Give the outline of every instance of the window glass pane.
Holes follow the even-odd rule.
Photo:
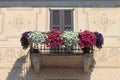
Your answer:
[[[60,19],[59,21],[60,16],[59,15],[59,11],[53,11],[53,25],[59,25],[59,23]]]
[[[58,27],[53,27],[52,29],[60,30],[60,28]]]
[[[64,27],[64,30],[71,31],[72,30],[71,27]]]
[[[71,11],[64,11],[64,21],[65,25],[71,25]]]

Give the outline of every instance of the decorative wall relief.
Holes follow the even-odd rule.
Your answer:
[[[0,9],[0,34],[4,33],[3,32],[4,25],[3,22],[4,24],[3,20],[4,22],[3,18],[4,16],[2,12],[1,11]]]
[[[119,37],[120,33],[119,34],[120,30],[119,32],[120,28],[119,26],[120,20],[119,21],[120,17],[120,14],[119,16],[120,8],[115,9],[117,8],[109,8],[111,9],[105,8],[94,8],[96,9],[92,8],[87,8],[89,9],[85,9],[86,14],[87,12],[86,18],[87,16],[87,22],[86,23],[88,24],[89,28],[87,28],[94,31],[98,31],[104,33],[104,36],[107,37],[111,38],[112,37],[117,37],[115,38]]]
[[[104,33],[108,30],[107,29],[111,27],[115,22],[110,19],[104,15],[103,16],[94,21],[94,23],[95,25],[100,27]]]
[[[36,24],[36,15],[34,9],[28,10],[30,9],[26,10],[28,9],[24,10],[19,9],[21,10],[18,9],[18,10],[7,9],[9,10],[6,10],[5,15],[5,23],[6,21],[5,25],[6,23],[5,27],[8,28],[7,26],[9,25],[9,27],[11,27],[14,31],[14,33],[19,33],[25,30],[31,30],[35,29],[36,25],[35,22]]]
[[[109,52],[109,55],[110,61],[115,62],[120,62],[120,49],[116,48],[111,48]]]
[[[19,38],[19,37],[21,34],[23,32],[29,30],[27,31],[32,30],[36,30],[37,28],[37,15],[36,17],[37,13],[36,15],[37,10],[33,8],[14,8],[16,9],[12,8],[14,9],[10,8],[3,8],[0,13],[0,34],[1,33],[0,36],[2,36],[0,39],[1,40],[7,40],[9,38]],[[2,34],[1,32],[2,31]]]
[[[3,39],[5,39],[5,35],[3,35],[4,31],[4,14],[0,8],[0,40]]]
[[[17,31],[18,32],[22,31],[21,30],[26,28],[26,27],[22,25],[24,25],[23,21],[24,23],[24,18],[20,16],[17,17],[13,20],[15,21],[9,21],[8,23],[9,25],[13,25],[13,27],[15,27]]]
[[[104,48],[100,50],[96,50],[95,53],[94,57],[96,62],[98,62],[103,63],[101,62],[105,63],[104,62],[110,65],[112,63],[119,63],[120,61],[120,48],[114,47],[104,47]]]
[[[19,32],[23,27],[25,30],[25,26],[21,26],[24,24],[24,20],[23,17],[17,17],[16,20],[16,29],[17,27]]]
[[[95,60],[101,62],[105,62],[109,60],[109,56],[108,58],[109,54],[107,48],[102,48],[104,49],[98,50],[95,52]]]
[[[0,61],[4,59],[4,57],[5,57],[2,49],[0,49]]]
[[[23,51],[19,45],[21,45],[20,43],[20,39],[21,33],[24,33],[22,32],[29,30],[27,31],[32,30],[37,30],[38,20],[37,15],[38,9],[30,8],[0,8],[0,63],[3,64],[14,64],[16,60],[25,55],[26,55],[27,52],[25,51]],[[20,60],[20,64],[21,62],[23,60]]]
[[[19,58],[26,55],[27,53],[28,52],[24,51],[20,48],[13,48],[9,47],[7,48],[0,48],[0,63],[13,63]]]
[[[12,60],[16,58],[16,54],[14,49],[7,49],[3,52],[8,55],[6,56],[8,57],[5,57],[7,61],[8,61]]]

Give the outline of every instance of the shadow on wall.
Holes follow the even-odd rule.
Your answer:
[[[0,6],[3,7],[89,7],[87,8],[92,7],[97,7],[100,8],[98,7],[103,8],[101,7],[105,8],[118,7],[120,7],[120,0],[0,0]]]
[[[5,79],[8,80],[24,80],[24,76],[22,76],[23,71],[22,73],[23,69],[24,71],[23,67],[24,68],[23,64],[25,63],[25,56],[22,57],[16,60],[15,65],[14,63],[13,67],[9,73],[7,78]]]
[[[83,73],[83,69],[81,68],[57,68],[53,67],[55,68],[50,67],[46,68],[41,68],[39,75],[38,73],[37,75],[31,67],[28,68],[24,66],[25,64],[26,56],[24,56],[16,60],[15,65],[14,63],[13,67],[8,75],[9,76],[5,79],[8,80],[91,80],[91,75],[94,69],[95,61],[94,62],[93,66],[90,67],[90,71],[87,73]],[[19,67],[16,67],[16,65],[19,65]]]

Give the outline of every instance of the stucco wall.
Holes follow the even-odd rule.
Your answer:
[[[12,63],[13,65],[15,61],[20,57],[24,55],[26,55],[28,50],[23,50],[20,43],[20,39],[21,33],[23,33],[25,31],[34,30],[38,30],[42,31],[49,30],[50,26],[49,19],[49,9],[53,9],[53,7],[48,7],[30,8],[24,8],[20,7],[22,8],[0,8],[0,63],[6,64],[6,66],[11,66]],[[120,8],[83,8],[73,7],[69,7],[69,8],[70,9],[74,9],[74,29],[75,31],[79,31],[80,29],[84,30],[87,29],[92,31],[96,31],[100,32],[104,34],[105,40],[104,44],[103,49],[99,50],[96,50],[95,53],[96,66],[120,66],[120,26]],[[63,9],[69,9],[67,8],[65,8]],[[2,66],[1,64],[0,66]]]

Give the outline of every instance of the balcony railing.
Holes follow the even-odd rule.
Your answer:
[[[30,48],[31,52],[33,52],[33,49],[38,49],[40,54],[49,55],[82,55],[83,54],[82,50],[78,45],[69,47],[70,48],[63,47],[65,46],[55,47],[48,47],[44,44],[37,44],[31,43],[31,47]],[[90,53],[93,53],[93,49],[92,50],[91,48]]]

